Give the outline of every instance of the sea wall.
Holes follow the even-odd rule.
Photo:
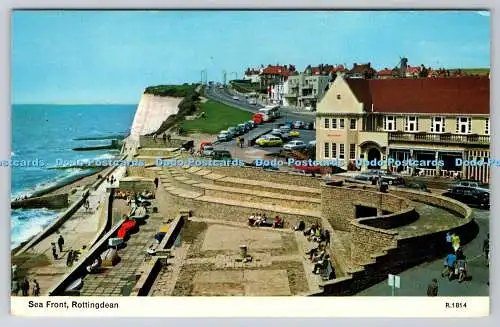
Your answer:
[[[21,200],[11,202],[11,209],[26,208],[41,208],[56,209],[63,208],[68,206],[68,194],[55,194],[29,198]]]
[[[144,135],[155,132],[168,117],[178,112],[178,106],[182,100],[182,98],[178,98],[165,96],[157,96],[150,94],[143,94],[141,98],[132,124],[130,138],[134,140],[138,141],[140,135]]]
[[[48,226],[41,232],[34,237],[18,251],[15,255],[19,255],[23,253],[27,250],[39,243],[40,241],[56,232],[63,225],[83,204],[85,200],[88,196],[89,192],[87,189],[80,198],[80,199],[76,201],[68,207],[68,209],[61,214],[55,221]]]
[[[108,248],[108,239],[115,236],[118,230],[121,226],[125,220],[122,219],[115,224],[111,229],[111,230],[104,235],[88,252],[83,254],[79,260],[74,264],[68,273],[48,292],[49,296],[63,296],[69,294],[65,294],[65,289],[74,281],[79,278],[84,277],[87,273],[86,267],[92,263],[98,255]]]

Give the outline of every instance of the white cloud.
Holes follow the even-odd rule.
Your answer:
[[[477,11],[476,13],[482,16],[490,17],[490,12],[488,11]]]

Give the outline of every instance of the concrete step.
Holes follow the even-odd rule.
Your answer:
[[[294,226],[298,220],[303,220],[311,223],[315,222],[319,219],[321,219],[321,215],[320,211],[293,208],[265,203],[257,203],[224,198],[214,197],[205,195],[195,199],[199,202],[211,203],[216,205],[223,206],[231,210],[219,210],[217,213],[221,214],[238,216],[237,221],[248,221],[248,217],[253,213],[264,213],[269,217],[273,217],[277,215],[284,218],[290,227]],[[196,215],[201,217],[206,216],[206,214],[197,209]],[[235,220],[234,217],[228,220]]]
[[[287,184],[283,184],[253,180],[231,177],[225,177],[225,178],[214,180],[215,185],[250,189],[254,190],[281,193],[285,192],[290,195],[302,197],[308,197],[317,198],[321,196],[321,190],[314,188],[299,186]]]
[[[232,199],[242,201],[271,204],[282,206],[286,206],[299,209],[307,209],[316,211],[320,211],[321,200],[318,198],[294,196],[281,193],[262,191],[248,189],[244,188],[230,187],[206,183],[199,183],[197,184],[191,185],[196,188],[203,189],[205,195],[215,197]]]

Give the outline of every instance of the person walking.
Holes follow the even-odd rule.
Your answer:
[[[171,135],[169,133],[167,136],[167,140],[170,144],[171,139]]]
[[[155,177],[154,182],[155,187],[157,190],[159,182],[159,181],[158,177]]]
[[[438,294],[438,283],[436,278],[435,277],[429,285],[428,284],[427,292],[427,296],[437,296]]]
[[[33,282],[34,283],[32,291],[32,296],[39,296],[40,294],[40,286],[36,279],[34,279]]]
[[[448,252],[452,250],[453,249],[452,244],[452,236],[450,232],[447,232],[446,235],[445,239],[446,241],[446,251]]]
[[[325,230],[324,237],[325,235],[325,246],[329,246],[330,244],[331,237],[330,232],[329,230]]]
[[[58,258],[57,250],[56,245],[56,243],[54,242],[51,243],[52,249],[52,253],[54,260],[57,260]]]
[[[244,146],[244,138],[241,138],[240,141],[240,148],[243,148]]]
[[[59,234],[59,239],[58,237],[57,243],[59,248],[59,252],[62,252],[63,251],[64,239],[62,235],[63,234]]]
[[[488,233],[486,238],[483,243],[483,247],[482,249],[485,256],[486,266],[489,266],[489,262],[490,254],[489,255],[490,250],[490,246],[489,233]]]
[[[11,284],[11,295],[18,296],[19,291],[20,289],[20,285],[18,280],[14,278]]]
[[[30,288],[29,282],[27,278],[28,277],[25,277],[21,284],[22,296],[29,296],[29,292]]]
[[[67,267],[71,267],[73,263],[74,255],[73,256],[74,251],[70,249],[68,252],[67,259],[67,263],[66,261]]]
[[[166,145],[167,138],[166,133],[163,133],[163,138],[162,136],[163,139],[163,141]]]
[[[452,243],[453,248],[455,252],[460,248],[460,237],[455,233],[453,233],[451,237]]]

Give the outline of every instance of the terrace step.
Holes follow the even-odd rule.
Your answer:
[[[272,192],[282,193],[285,191],[291,195],[303,197],[321,197],[321,190],[319,189],[307,187],[288,184],[275,183],[263,181],[231,177],[226,177],[220,179],[214,180],[215,185],[234,187],[244,188],[248,189]]]
[[[314,217],[321,218],[321,211],[298,209],[292,208],[269,204],[259,203],[255,203],[230,199],[226,199],[204,195],[196,199],[199,201],[209,202],[234,206],[253,209],[258,212],[263,211],[277,212],[278,213],[292,215]]]
[[[193,187],[203,189],[205,195],[238,200],[243,201],[252,202],[273,204],[298,208],[306,208],[316,210],[320,210],[321,199],[316,198],[297,196],[280,193],[247,189],[234,187],[223,186],[207,183],[192,184]]]

